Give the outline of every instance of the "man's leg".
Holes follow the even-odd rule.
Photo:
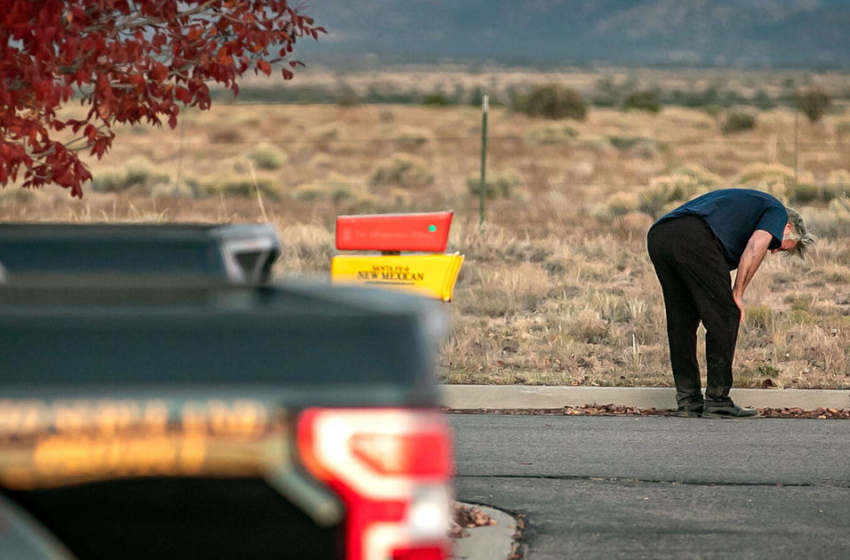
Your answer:
[[[667,331],[674,382],[677,390],[677,404],[681,413],[697,415],[702,413],[703,404],[698,362],[696,354],[697,330],[700,320],[695,303],[687,286],[676,270],[675,264],[668,261],[669,253],[665,251],[664,242],[651,237],[648,243],[650,256],[661,285],[664,298],[667,324]]]
[[[706,329],[706,346],[707,380],[705,396],[705,416],[752,417],[757,416],[757,411],[750,409],[742,409],[734,404],[729,395],[733,382],[732,367],[740,320],[740,312],[732,297],[731,280],[727,266],[719,250],[711,251],[711,245],[707,244],[700,251],[701,257],[700,261],[688,260],[681,261],[677,268],[692,294],[700,317]]]
[[[682,273],[686,283],[690,286],[702,321],[706,329],[706,352],[707,372],[706,399],[719,403],[731,404],[729,393],[733,383],[733,374],[732,369],[740,318],[740,312],[732,296],[728,267],[724,270],[712,270],[706,267],[695,267],[687,263],[682,268]]]

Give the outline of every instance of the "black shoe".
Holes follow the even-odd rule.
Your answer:
[[[751,408],[743,408],[732,402],[724,403],[711,403],[706,400],[702,415],[703,418],[716,418],[743,419],[758,418],[760,415],[757,409]]]
[[[704,408],[703,404],[688,404],[684,405],[680,405],[674,413],[673,411],[673,416],[680,417],[701,417],[703,414]]]

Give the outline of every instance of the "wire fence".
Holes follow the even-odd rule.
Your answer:
[[[446,136],[409,138],[399,137],[314,138],[308,139],[301,137],[265,137],[248,140],[204,139],[159,138],[155,139],[122,139],[120,144],[139,146],[161,144],[208,145],[255,145],[261,143],[271,144],[328,146],[338,144],[389,143],[405,144],[418,143],[423,146],[430,142],[479,142],[481,138],[479,134],[464,136]],[[791,145],[795,143],[793,138],[777,138],[773,140],[739,139],[686,138],[684,139],[631,135],[630,134],[601,136],[600,139],[621,140],[625,143],[646,141],[669,145],[684,146],[711,145],[727,145],[760,146],[769,147],[771,142],[781,145]],[[516,135],[488,136],[487,143],[504,141],[533,143],[541,145],[563,146],[580,145],[581,139],[557,141],[549,141],[533,135],[522,136]],[[802,148],[814,147],[838,150],[850,150],[850,134],[847,142],[837,141],[798,141],[797,145]]]

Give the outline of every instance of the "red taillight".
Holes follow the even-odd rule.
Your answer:
[[[398,550],[393,551],[392,560],[443,560],[445,557],[445,551],[439,547],[425,547],[421,548]]]
[[[389,558],[410,560],[443,559],[448,548],[448,486],[452,463],[450,430],[438,412],[385,409],[310,409],[301,416],[298,427],[298,446],[304,466],[316,477],[335,489],[345,502],[347,509],[347,544],[349,560],[385,560]]]
[[[384,434],[353,434],[351,444],[353,454],[379,472],[386,475],[402,475],[447,477],[451,471],[451,452],[448,438],[442,433]]]

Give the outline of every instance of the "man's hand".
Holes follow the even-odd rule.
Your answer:
[[[739,309],[740,313],[739,323],[742,323],[744,319],[744,305],[743,300],[741,296],[733,293],[733,298],[736,304]]]

